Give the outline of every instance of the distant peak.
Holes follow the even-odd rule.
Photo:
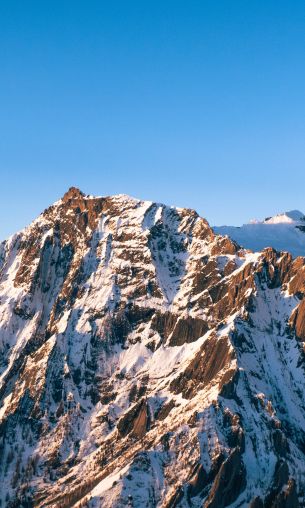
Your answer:
[[[305,217],[303,213],[298,210],[292,210],[284,213],[278,214],[272,217],[269,217],[264,220],[263,223],[268,224],[291,223],[305,220]]]
[[[62,199],[65,202],[69,201],[71,199],[79,199],[84,197],[85,195],[81,190],[76,187],[71,186],[68,190],[64,195]]]

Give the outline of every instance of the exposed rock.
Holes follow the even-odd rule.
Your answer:
[[[198,463],[195,467],[192,473],[191,479],[189,480],[188,493],[190,497],[192,497],[196,496],[201,493],[208,483],[208,476],[203,467],[202,464]]]
[[[246,486],[246,472],[239,449],[235,449],[222,465],[217,475],[210,492],[209,496],[204,504],[204,508],[222,508],[228,506],[237,499]]]
[[[142,438],[146,433],[149,428],[150,420],[148,408],[146,400],[142,399],[130,410],[120,419],[117,425],[118,430],[120,434],[124,437],[129,434],[136,438]]]
[[[175,393],[181,393],[186,398],[191,398],[201,386],[205,386],[211,381],[216,379],[218,374],[227,366],[230,364],[234,357],[234,354],[228,342],[227,338],[218,338],[214,336],[204,343],[201,349],[190,363],[183,373],[171,382],[170,389]],[[219,383],[221,384],[222,380],[220,376]]]
[[[260,497],[258,496],[257,495],[250,503],[249,508],[264,508],[264,504]]]
[[[295,480],[289,477],[289,471],[287,463],[283,460],[279,460],[276,465],[274,474],[273,483],[271,490],[265,500],[264,507],[267,508],[299,508],[299,504],[298,499]]]
[[[295,320],[295,330],[297,335],[301,340],[305,340],[305,300],[302,300],[299,306],[298,307]]]
[[[299,508],[300,505],[298,499],[296,488],[296,484],[294,479],[289,479],[288,483],[287,488],[284,488],[284,490],[278,494],[276,498],[273,502],[271,506],[273,507],[271,508]]]
[[[85,196],[85,194],[75,187],[70,187],[66,193],[64,195],[62,199],[65,203],[71,200],[76,199],[78,200],[84,198]]]
[[[282,457],[286,457],[286,456],[289,451],[289,447],[287,439],[283,432],[279,429],[275,429],[273,433],[273,441],[275,450],[278,455]]]
[[[171,400],[167,403],[162,405],[162,406],[158,412],[157,411],[156,418],[159,420],[164,420],[175,406],[175,404],[174,400]]]
[[[209,328],[206,322],[202,320],[190,317],[186,318],[187,319],[180,318],[176,323],[170,337],[169,342],[169,346],[180,346],[186,343],[194,342],[200,337],[204,335],[208,330]]]

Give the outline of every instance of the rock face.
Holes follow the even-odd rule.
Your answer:
[[[137,200],[124,195],[100,198],[85,195],[72,187],[62,199],[46,210],[27,228],[0,245],[0,501],[4,507],[157,507],[161,508],[282,507],[305,507],[305,320],[304,300],[305,280],[305,260],[270,248],[255,254],[240,248],[234,241],[215,234],[206,221],[192,210],[172,208],[159,204]]]

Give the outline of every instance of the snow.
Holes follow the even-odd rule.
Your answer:
[[[108,476],[99,483],[91,492],[91,496],[93,497],[100,496],[103,494],[112,487],[113,483],[118,481],[128,470],[130,466],[130,463],[123,468],[120,469],[112,474]]]
[[[282,214],[279,214],[273,217],[265,219],[263,223],[267,224],[271,224],[290,223],[288,224],[295,223],[301,221],[305,221],[305,217],[303,213],[297,210],[291,210],[293,211],[286,212]]]
[[[213,229],[217,234],[230,236],[234,240],[240,245],[254,251],[260,251],[267,247],[272,247],[280,251],[288,251],[295,257],[305,255],[305,232],[299,229],[305,226],[305,222],[304,213],[295,210],[266,219],[261,222],[257,221],[246,224],[240,227],[230,226],[215,226]]]

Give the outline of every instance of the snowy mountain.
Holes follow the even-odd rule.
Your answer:
[[[60,200],[46,210],[28,227],[0,245],[0,491],[1,507],[103,507],[214,508],[233,507],[305,507],[305,298],[305,260],[269,248],[258,254],[242,249],[233,240],[215,234],[207,222],[193,211],[135,199],[124,195],[96,198],[72,188]]]
[[[230,226],[221,226],[212,228],[217,234],[229,236],[240,245],[248,249],[255,251],[260,251],[267,247],[272,247],[278,250],[287,251],[291,252],[294,257],[305,255],[305,217],[303,213],[295,210],[267,218],[262,221],[253,221],[240,227]]]

